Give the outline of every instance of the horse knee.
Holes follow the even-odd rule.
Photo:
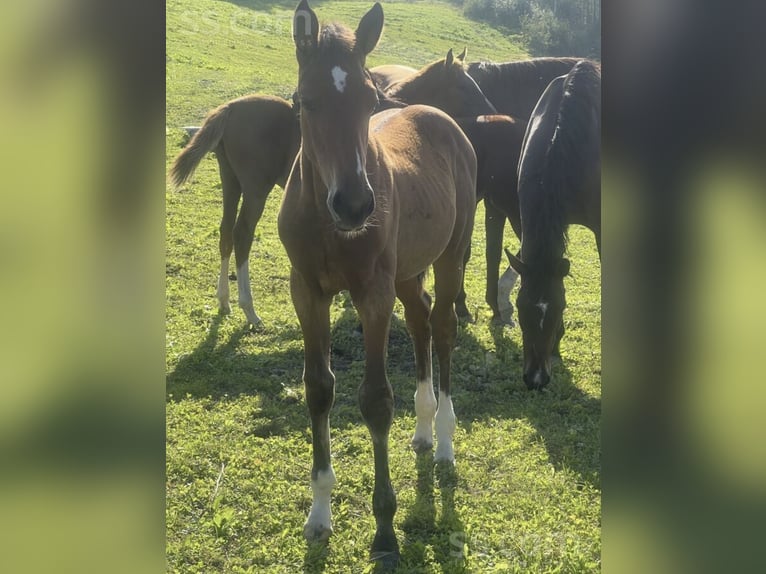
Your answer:
[[[359,405],[362,416],[374,437],[378,433],[387,433],[392,423],[394,410],[394,403],[393,390],[390,384],[386,380],[384,385],[371,385],[364,381],[359,389]]]
[[[334,402],[334,396],[335,378],[332,372],[328,370],[316,371],[312,373],[308,371],[304,374],[304,382],[308,407],[311,413],[320,413],[329,412]]]

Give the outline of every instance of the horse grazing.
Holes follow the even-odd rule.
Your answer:
[[[494,323],[511,323],[512,307],[510,301],[510,293],[517,277],[505,274],[501,283],[499,272],[502,250],[504,222],[507,217],[517,237],[521,238],[521,226],[517,188],[517,167],[527,124],[524,120],[502,115],[487,115],[467,118],[458,118],[457,122],[474,147],[478,162],[477,201],[485,200],[486,259],[486,283],[485,300],[492,310]],[[465,291],[463,287],[458,298],[458,308],[462,307],[468,315],[465,303]]]
[[[412,443],[416,451],[433,447],[432,426],[435,420],[437,443],[435,460],[454,462],[452,439],[456,422],[450,394],[450,366],[457,330],[454,302],[461,285],[463,257],[471,238],[475,202],[476,158],[469,141],[451,118],[435,108],[418,105],[372,114],[376,106],[376,89],[364,67],[366,57],[377,44],[383,27],[383,10],[377,2],[361,20],[355,33],[336,23],[319,29],[318,19],[305,0],[301,1],[294,14],[294,37],[299,68],[298,93],[301,106],[302,146],[290,176],[278,220],[279,235],[291,262],[291,295],[304,338],[304,381],[312,429],[313,461],[311,479],[313,502],[303,531],[308,540],[324,540],[332,533],[330,499],[335,477],[330,458],[329,412],[333,403],[335,378],[331,370],[329,309],[333,295],[344,289],[349,291],[362,323],[365,353],[365,374],[359,390],[359,407],[372,437],[375,469],[373,508],[377,526],[371,557],[390,563],[398,561],[398,546],[392,525],[397,501],[389,479],[388,436],[393,417],[394,396],[386,374],[387,340],[394,302],[397,296],[405,307],[405,318],[415,349],[417,389],[415,396],[417,423]],[[431,353],[432,335],[439,362],[439,403],[433,391]],[[435,292],[434,306],[422,283],[428,266],[433,265]]]
[[[275,183],[284,188],[300,144],[300,133],[297,117],[290,103],[282,98],[260,95],[250,95],[226,103],[211,111],[200,128],[174,162],[170,174],[171,180],[177,188],[189,178],[207,152],[215,151],[222,183],[223,203],[223,215],[221,220],[219,245],[221,261],[217,290],[219,308],[225,312],[230,312],[228,266],[233,247],[235,254],[238,289],[238,302],[251,325],[259,325],[261,321],[254,308],[249,276],[249,257],[255,228],[262,215],[266,200]],[[243,203],[237,215],[240,196]]]
[[[568,223],[582,224],[593,230],[600,255],[600,205],[601,197],[600,178],[601,80],[600,65],[584,60],[577,63],[567,75],[554,79],[545,90],[533,112],[525,135],[519,167],[518,191],[522,228],[521,259],[506,251],[511,265],[521,276],[521,284],[517,299],[517,306],[523,341],[523,380],[529,388],[542,388],[550,381],[551,355],[558,354],[559,344],[564,332],[563,313],[566,304],[563,277],[569,273],[570,263],[565,257]]]

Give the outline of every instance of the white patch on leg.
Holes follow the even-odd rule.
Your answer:
[[[502,274],[498,281],[498,299],[497,303],[499,312],[502,320],[506,323],[513,324],[512,318],[513,310],[513,306],[511,302],[511,293],[518,278],[518,274],[510,265]]]
[[[415,432],[412,441],[412,447],[417,451],[426,450],[432,448],[433,444],[433,425],[434,417],[437,411],[437,403],[431,378],[423,381],[418,381],[415,396],[415,408],[417,419]]]
[[[261,324],[261,320],[254,310],[249,277],[249,265],[247,260],[237,270],[238,296],[238,304],[247,317],[248,323],[255,326]]]
[[[336,480],[335,474],[331,465],[327,470],[317,472],[317,480],[311,480],[311,487],[313,494],[313,499],[310,511],[304,527],[304,536],[307,540],[314,541],[322,541],[327,540],[332,533],[331,503],[331,493]]]
[[[542,315],[540,321],[540,328],[542,331],[546,313],[547,311],[548,303],[541,300],[541,301],[536,304],[537,307],[541,309]]]
[[[230,295],[229,290],[228,270],[229,266],[229,258],[221,259],[221,265],[217,288],[217,298],[219,302],[219,309],[227,314],[231,311],[229,299]]]
[[[435,456],[435,461],[443,461],[454,462],[454,453],[452,440],[456,426],[456,419],[451,399],[451,397],[440,390],[438,408],[435,418],[435,423],[437,439],[437,446]]]
[[[332,68],[331,72],[334,84],[336,89],[339,93],[343,93],[346,86],[346,82],[347,72],[338,66]]]

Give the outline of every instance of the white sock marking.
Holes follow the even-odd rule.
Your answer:
[[[261,324],[261,320],[256,313],[254,309],[249,277],[249,262],[245,261],[237,270],[238,296],[238,304],[245,314],[249,323],[253,325]]]
[[[518,278],[518,274],[510,265],[502,274],[498,281],[498,299],[497,303],[500,314],[503,319],[510,321],[513,308],[511,301],[511,293]]]
[[[331,72],[334,84],[336,89],[339,93],[343,93],[345,89],[346,83],[347,72],[338,66],[334,66]]]
[[[328,535],[332,528],[331,505],[331,493],[336,480],[335,474],[331,465],[327,470],[317,472],[317,480],[311,480],[311,487],[313,494],[313,499],[310,511],[303,531],[307,534],[321,534],[324,530]]]
[[[433,433],[432,426],[435,414],[437,410],[437,403],[431,378],[417,382],[417,388],[415,394],[415,408],[417,419],[415,432],[412,441],[413,445],[417,447],[426,447],[433,444]]]
[[[435,460],[441,460],[454,462],[454,453],[452,439],[456,426],[456,419],[451,399],[451,397],[440,390],[439,397],[438,409],[435,416],[435,423],[437,439],[437,447],[435,455]]]

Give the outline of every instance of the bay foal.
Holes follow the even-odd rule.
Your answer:
[[[391,110],[372,116],[378,94],[365,68],[365,59],[377,43],[383,27],[383,10],[377,2],[361,20],[355,33],[338,24],[320,28],[315,14],[304,0],[296,8],[293,30],[299,67],[298,92],[301,108],[302,146],[288,182],[278,221],[279,234],[291,262],[291,294],[304,338],[304,380],[312,427],[313,459],[311,478],[313,501],[303,532],[308,540],[326,540],[332,532],[330,499],[335,477],[330,458],[329,412],[333,403],[335,379],[330,366],[330,304],[334,294],[347,288],[363,325],[366,373],[359,389],[359,405],[373,441],[375,475],[373,510],[377,526],[371,549],[373,558],[395,563],[398,559],[398,546],[392,525],[397,501],[389,478],[388,438],[393,416],[394,395],[386,374],[387,339],[395,297],[401,299],[415,350],[417,386],[415,398],[417,424],[412,446],[423,450],[433,446],[432,427],[435,420],[437,440],[435,459],[452,462],[455,417],[450,396],[450,363],[457,330],[454,302],[461,285],[463,256],[470,241],[475,204],[476,160],[472,146],[458,126],[443,112],[423,105]],[[440,366],[438,405],[433,390],[431,356],[432,333]],[[433,311],[423,285],[424,271],[433,264],[435,295]]]

